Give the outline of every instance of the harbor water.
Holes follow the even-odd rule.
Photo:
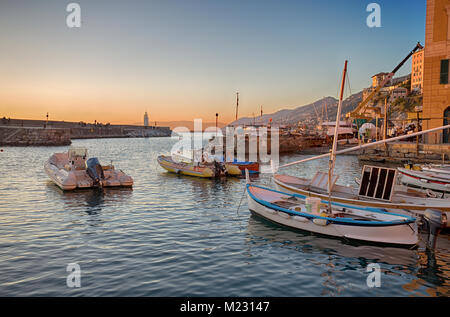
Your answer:
[[[90,157],[97,157],[105,165],[111,163],[134,178],[133,189],[80,190],[73,192],[63,192],[49,180],[42,166],[52,153],[66,151],[69,147],[3,147],[0,156],[0,296],[295,296],[450,296],[450,276],[449,235],[439,236],[436,252],[429,252],[422,246],[414,250],[358,244],[283,228],[251,215],[244,196],[245,180],[236,178],[210,180],[169,174],[158,165],[156,159],[159,154],[168,153],[177,139],[165,138],[139,138],[135,139],[106,139],[74,140],[72,145],[88,147]],[[362,165],[355,156],[338,156],[336,170],[341,176],[337,183],[356,186],[355,178],[360,176]],[[321,160],[291,167],[283,172],[311,177],[317,170],[327,171],[328,160]],[[70,288],[67,284],[67,265],[77,263],[81,268],[80,287]],[[370,263],[377,263],[381,270],[379,287],[369,287],[367,281],[370,274],[366,269]],[[255,182],[272,185],[270,175],[255,177]],[[302,154],[281,157],[281,163],[302,159]]]

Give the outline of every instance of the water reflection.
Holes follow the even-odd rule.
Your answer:
[[[71,191],[63,191],[53,183],[49,182],[47,185],[47,192],[50,196],[49,198],[63,201],[66,208],[73,210],[82,208],[87,214],[92,215],[99,213],[105,205],[118,205],[126,202],[131,197],[133,189],[131,188],[106,188],[82,189]]]
[[[391,247],[386,247],[366,245],[350,244],[345,241],[338,239],[327,238],[300,231],[288,229],[271,223],[257,216],[252,215],[249,219],[247,228],[249,235],[249,245],[255,244],[271,244],[282,247],[288,247],[295,250],[307,253],[323,253],[329,255],[336,255],[357,260],[360,266],[365,268],[368,263],[376,262],[380,262],[393,265],[414,266],[418,264],[418,257],[414,250]]]
[[[210,206],[211,202],[211,197],[226,196],[232,197],[235,193],[237,185],[242,182],[242,178],[234,177],[224,177],[208,179],[209,178],[203,178],[166,172],[162,172],[161,175],[166,182],[165,187],[168,188],[179,187],[179,182],[183,182],[183,186],[187,196],[195,197],[197,203],[204,203]]]
[[[279,226],[257,216],[253,215],[249,218],[247,229],[248,234],[247,243],[247,251],[250,257],[258,249],[268,246],[272,247],[287,248],[306,254],[325,254],[328,260],[313,263],[321,266],[323,270],[321,274],[323,290],[322,295],[332,296],[339,295],[342,289],[335,279],[337,265],[341,267],[338,271],[355,270],[365,270],[370,263],[378,263],[382,265],[382,270],[384,274],[399,276],[405,273],[417,276],[417,278],[400,286],[414,296],[450,296],[450,267],[448,263],[447,248],[435,251],[431,251],[423,247],[413,250],[400,248],[365,245],[349,244],[345,241],[318,236],[305,232],[293,230]],[[442,240],[440,245],[448,246]]]
[[[450,296],[450,266],[448,263],[448,256],[444,253],[448,252],[448,249],[432,251],[427,249],[419,253],[419,268],[417,274],[418,279],[414,279],[411,283],[405,285],[405,289],[412,291],[417,291],[424,284],[426,294],[433,296]],[[434,287],[426,287],[426,283],[432,284]]]

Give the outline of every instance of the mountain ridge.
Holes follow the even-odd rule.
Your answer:
[[[249,117],[243,117],[230,123],[229,126],[257,124],[268,124],[272,118],[272,124],[296,124],[301,121],[308,120],[314,120],[318,122],[320,118],[324,121],[335,121],[337,112],[338,99],[330,96],[319,99],[312,103],[296,107],[292,109],[282,109],[273,113],[253,118]],[[358,104],[362,101],[362,91],[361,91],[350,96],[343,101],[342,110],[343,115],[355,109]]]

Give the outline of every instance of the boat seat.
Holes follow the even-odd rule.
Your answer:
[[[85,159],[81,158],[83,157],[76,157],[72,158],[72,165],[75,170],[85,170],[86,168],[86,164]]]
[[[275,201],[271,203],[273,204],[283,208],[290,209],[291,207],[298,206],[298,201],[297,203],[288,201]]]
[[[314,188],[328,191],[328,173],[321,172],[317,172],[311,181],[309,182],[308,187],[310,188]],[[336,182],[339,177],[339,175],[333,175],[331,179],[331,190],[332,190]]]

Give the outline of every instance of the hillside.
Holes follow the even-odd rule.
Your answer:
[[[318,116],[324,120],[334,121],[336,119],[338,100],[332,97],[326,97],[307,105],[299,106],[293,109],[284,109],[271,114],[266,114],[255,119],[248,117],[243,117],[229,124],[232,125],[247,125],[251,124],[255,121],[256,124],[268,124],[272,117],[272,123],[283,124],[297,124],[297,123],[307,119],[312,119],[317,121]],[[362,101],[362,92],[355,93],[343,101],[343,106],[342,111],[343,115],[352,110]],[[325,113],[325,108],[328,111]]]
[[[185,120],[187,121],[171,121],[157,122],[158,127],[159,126],[166,126],[173,130],[174,129],[178,127],[185,127],[192,131],[194,130],[194,121],[189,121]],[[209,127],[215,127],[215,122],[202,122],[203,129],[205,129]],[[226,126],[226,124],[221,122],[218,122],[218,128],[222,128]]]

